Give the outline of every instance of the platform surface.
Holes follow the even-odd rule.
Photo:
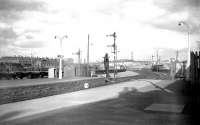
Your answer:
[[[144,109],[147,111],[151,111],[158,112],[156,111],[161,112],[176,113],[181,113],[183,111],[184,105],[172,104],[159,104],[155,103],[151,105]]]

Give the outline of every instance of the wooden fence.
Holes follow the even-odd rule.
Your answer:
[[[193,52],[189,53],[191,54],[191,61],[190,72],[190,76],[192,85],[199,89],[200,87],[200,50],[199,52],[195,51],[197,52]]]
[[[190,71],[190,76],[192,91],[192,100],[193,106],[195,109],[196,111],[196,107],[198,110],[200,107],[199,108],[200,100],[200,50],[199,52],[195,51],[197,52],[191,52],[190,54],[191,58]]]

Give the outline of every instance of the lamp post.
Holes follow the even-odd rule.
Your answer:
[[[185,71],[187,72],[186,75],[186,79],[189,79],[189,74],[190,68],[189,70],[190,66],[190,50],[191,52],[190,47],[190,27],[188,23],[184,21],[181,21],[177,24],[180,26],[185,25],[187,29],[187,37],[188,51],[187,62],[186,69],[189,69]]]
[[[94,43],[90,43],[90,35],[88,33],[88,37],[87,50],[87,64],[89,64],[90,54],[90,46],[94,45],[92,44]]]
[[[116,39],[116,32],[112,33],[114,34],[106,35],[108,38],[110,36],[114,38],[114,42],[112,46],[114,49],[114,53],[113,51],[114,55],[114,78],[115,80],[116,72],[116,41],[115,43]]]
[[[62,57],[63,59],[62,50],[62,41],[64,38],[68,38],[66,34],[65,36],[59,37],[60,36],[55,36],[55,39],[59,39],[60,41],[60,55],[58,55],[59,59],[59,79],[62,79]]]
[[[180,26],[185,25],[187,29],[187,35],[188,49],[188,56],[187,59],[188,57],[187,62],[187,67],[191,66],[190,65],[190,28],[189,24],[183,21],[181,21],[177,24]]]

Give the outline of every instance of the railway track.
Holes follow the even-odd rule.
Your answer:
[[[145,69],[141,69],[143,70],[133,71],[139,73],[139,75],[135,76],[132,77],[135,79],[150,79],[165,80],[169,80],[170,78],[169,73],[167,72],[152,72],[151,70]]]

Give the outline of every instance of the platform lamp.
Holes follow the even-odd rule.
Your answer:
[[[59,36],[55,36],[55,39],[59,39],[60,43],[60,55],[58,55],[59,61],[59,79],[62,79],[62,59],[64,56],[62,54],[62,40],[65,38],[69,38],[67,37],[69,36],[65,35],[61,37]]]

